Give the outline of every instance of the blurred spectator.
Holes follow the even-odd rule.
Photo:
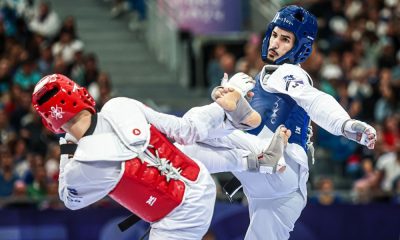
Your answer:
[[[358,151],[354,151],[356,152],[349,156],[346,162],[346,172],[352,179],[352,180],[360,178],[360,177],[362,173],[362,165],[361,161],[362,158],[361,153],[358,148]]]
[[[398,116],[394,115],[390,115],[385,119],[383,124],[382,141],[383,139],[384,148],[386,152],[392,152],[396,150],[396,145],[400,140],[400,138],[399,133],[400,135],[399,126],[399,121]]]
[[[315,14],[318,19],[319,37],[325,40],[323,44],[323,49],[331,49],[336,47],[341,44],[342,40],[342,35],[345,31],[348,25],[346,20],[344,17],[344,8],[341,1],[317,1],[310,6],[310,11]]]
[[[40,161],[41,156],[39,154],[31,152],[29,152],[26,159],[27,161],[27,165],[28,167],[25,172],[22,173],[22,178],[27,185],[31,184],[32,183],[34,178],[33,173],[34,170],[38,164],[38,158]],[[40,165],[40,162],[39,163]]]
[[[313,80],[313,85],[319,88],[320,84],[320,82],[319,75],[324,63],[324,57],[316,43],[314,43],[313,50],[310,57],[303,63],[302,62],[302,67],[310,76]]]
[[[391,68],[395,66],[396,64],[396,60],[395,56],[396,52],[395,50],[392,42],[387,40],[387,41],[383,47],[381,54],[378,59],[378,67],[381,68]]]
[[[16,95],[18,94],[19,97],[16,100],[15,104],[11,113],[10,114],[10,122],[13,128],[18,132],[23,124],[22,120],[26,115],[30,113],[31,105],[31,92],[29,91],[25,91],[17,92],[18,90],[17,89],[19,88],[15,88],[16,90]]]
[[[68,67],[65,62],[61,56],[58,56],[54,58],[54,62],[53,71],[55,73],[66,75],[68,75]]]
[[[341,65],[340,63],[342,70],[344,79],[350,79],[350,76],[352,69],[358,65],[358,59],[356,59],[351,50],[347,50],[342,53],[341,61]]]
[[[223,55],[220,60],[219,63],[223,72],[228,74],[229,78],[230,77],[235,74],[235,68],[236,60],[235,56],[231,53],[227,53]]]
[[[85,75],[85,58],[83,50],[77,50],[79,51],[75,51],[74,58],[73,62],[70,68],[70,73],[71,79],[74,79],[77,83],[81,85],[81,86],[84,85]]]
[[[74,40],[78,39],[76,23],[74,17],[72,16],[67,16],[63,21],[57,37],[55,41],[59,41],[61,37],[62,34],[68,32],[71,37]]]
[[[340,203],[342,202],[341,197],[335,193],[334,184],[331,178],[326,177],[322,177],[317,183],[317,191],[318,191],[316,196],[311,197],[309,202],[314,204],[325,205],[330,205]]]
[[[377,190],[378,177],[378,173],[374,170],[372,159],[368,158],[366,158],[362,160],[361,167],[362,177],[353,183],[353,202],[356,203],[363,203],[363,204],[371,202],[373,195]]]
[[[4,24],[4,20],[2,19],[0,19],[0,56],[3,56],[6,50],[6,38],[7,38]]]
[[[74,57],[76,52],[82,51],[83,47],[83,45],[82,41],[75,39],[73,39],[73,37],[70,32],[62,32],[60,35],[60,40],[54,44],[52,48],[52,52],[54,57],[61,57],[66,65],[68,66],[73,63]]]
[[[23,198],[27,197],[27,187],[23,180],[16,180],[14,184],[13,192],[12,196],[18,198]]]
[[[18,164],[26,161],[26,159],[27,149],[25,140],[21,138],[18,138],[11,142],[10,142],[9,146],[10,146],[9,148],[13,157],[13,162],[16,167],[16,170]]]
[[[25,158],[21,159],[22,160],[15,164],[15,172],[17,175],[19,179],[28,180],[27,182],[30,182],[31,180],[29,174],[30,176],[31,169],[30,162],[29,162],[32,157],[33,159],[33,154],[29,152],[29,153],[26,154]],[[28,178],[30,179],[27,179]]]
[[[211,92],[213,88],[219,85],[224,73],[220,65],[220,61],[221,57],[227,53],[227,49],[225,45],[223,44],[218,44],[214,47],[211,58],[208,62],[207,69],[206,68],[207,74],[207,78],[210,92]]]
[[[392,79],[392,85],[396,87],[396,88],[400,88],[400,50],[398,50],[396,56],[396,60],[397,64],[393,67],[391,71]]]
[[[131,31],[135,31],[140,30],[144,27],[144,23],[146,19],[147,12],[145,0],[113,0],[112,7],[110,12],[111,18],[115,18],[119,17],[128,12],[130,13],[130,17],[129,28]]]
[[[343,74],[341,68],[335,63],[328,63],[322,67],[321,74],[321,76],[322,80],[320,86],[321,91],[325,92],[332,96],[336,98],[338,93],[337,92],[336,87],[338,84],[338,82],[342,80]]]
[[[396,151],[387,153],[379,157],[376,164],[376,168],[378,171],[379,175],[379,179],[381,186],[382,190],[386,192],[390,192],[392,188],[393,181],[398,177],[400,176],[400,144],[397,144],[396,149]]]
[[[97,80],[99,75],[99,71],[97,63],[97,56],[93,53],[89,53],[85,58],[85,66],[84,79],[83,86],[88,87],[91,83],[96,81]]]
[[[145,0],[128,0],[130,9],[133,13],[138,15],[139,22],[140,21],[142,21],[146,19],[146,7]]]
[[[30,0],[21,0],[17,1],[9,0],[5,0],[5,5],[6,5],[15,11],[16,15],[22,18],[29,19],[34,16],[34,2],[36,1]]]
[[[381,84],[379,89],[381,94],[381,96],[376,103],[374,110],[374,117],[377,122],[381,123],[385,120],[384,119],[393,114],[394,114],[396,108],[397,102],[393,90],[389,85],[385,85]]]
[[[9,199],[3,207],[6,208],[13,208],[17,209],[26,208],[35,208],[36,206],[35,202],[28,199],[27,192],[27,187],[25,183],[21,180],[17,180],[14,185],[13,194],[12,193],[12,198],[9,198]]]
[[[377,132],[377,141],[372,155],[370,156],[373,156],[374,162],[376,162],[376,158],[377,159],[384,154],[388,152],[386,149],[386,146],[384,146],[383,133],[383,126],[379,124],[375,124],[374,126]]]
[[[13,83],[19,86],[24,90],[27,90],[31,88],[41,79],[41,75],[37,70],[34,61],[30,60],[26,60],[20,65],[22,65],[17,71],[15,75]]]
[[[43,125],[39,116],[33,110],[31,106],[28,116],[25,116],[24,120],[22,123],[21,128],[19,132],[20,137],[26,141],[29,151],[45,155],[47,151],[47,146],[50,146],[53,141],[56,141],[58,144],[58,139],[54,138],[53,135],[49,135],[47,130]]]
[[[145,25],[145,22],[147,13],[145,0],[127,0],[129,5],[129,10],[131,11],[130,16],[129,28],[131,31],[135,31],[143,29]]]
[[[46,197],[47,191],[47,185],[48,181],[47,180],[46,171],[43,165],[38,165],[34,168],[33,175],[33,181],[32,183],[28,185],[27,191],[28,193],[28,197],[36,201],[42,201]]]
[[[10,91],[5,93],[2,97],[2,100],[3,108],[5,112],[9,117],[10,119],[12,113],[15,109],[17,105],[17,101],[21,98],[21,93],[22,91],[20,86],[13,84],[11,87]],[[10,121],[11,126],[13,126],[13,125]]]
[[[400,176],[398,177],[393,181],[392,192],[393,196],[392,197],[392,203],[399,205],[400,205]]]
[[[15,182],[19,179],[18,178],[17,176],[14,172],[12,155],[11,154],[8,150],[3,148],[0,153],[0,197],[4,197],[11,196],[13,191]]]
[[[16,138],[16,133],[9,123],[9,119],[7,115],[3,109],[0,109],[0,144],[6,145],[12,140]]]
[[[381,86],[385,86],[390,87],[392,82],[393,82],[392,76],[390,68],[381,68],[381,70],[379,74],[379,83]]]
[[[46,46],[42,46],[40,50],[40,56],[37,62],[38,69],[41,75],[44,76],[53,73],[53,59],[51,47],[44,45]]]
[[[212,89],[217,86],[220,85],[222,79],[224,75],[224,73],[227,73],[229,78],[233,76],[236,72],[235,70],[236,64],[236,60],[235,56],[231,53],[227,52],[224,52],[219,59],[218,64],[215,69],[214,68],[215,73],[219,72],[218,75],[213,76],[210,80],[211,80],[209,88],[209,92],[211,93]]]
[[[113,0],[113,5],[110,12],[111,17],[115,18],[119,17],[128,10],[129,7],[128,2],[127,2],[124,0]]]
[[[253,77],[254,77],[260,72],[264,65],[264,63],[261,58],[260,56],[261,48],[261,43],[262,41],[260,36],[256,34],[251,34],[247,42],[244,47],[244,51],[245,55],[237,61],[236,66],[236,71],[239,72],[243,72]]]
[[[361,67],[356,67],[351,71],[350,78],[350,82],[347,90],[350,97],[359,99],[361,100],[366,99],[372,96],[372,94],[373,90],[371,85],[368,81],[366,69],[365,69]]]
[[[28,56],[27,51],[18,43],[14,41],[16,40],[11,40],[7,42],[6,52],[6,56],[9,61],[10,65],[13,70],[11,71],[14,71],[14,69],[17,65],[26,60],[27,60]]]
[[[337,98],[337,100],[340,104],[349,114],[351,118],[356,118],[358,119],[361,112],[362,108],[360,101],[354,98],[349,95],[347,83],[345,81],[341,81],[336,84]]]
[[[227,73],[229,78],[231,78],[236,72],[236,58],[232,53],[228,52],[222,52],[225,50],[222,50],[225,46],[220,46],[222,49],[216,49],[217,53],[218,52],[222,54],[218,57],[220,58],[215,59],[211,62],[210,62],[207,70],[207,74],[210,80],[208,89],[209,93],[217,86],[219,86],[221,83],[222,78],[224,77],[224,73]],[[251,65],[247,65],[248,69]],[[211,75],[211,74],[215,74],[216,75]]]
[[[60,21],[58,16],[56,12],[52,11],[51,7],[50,2],[41,2],[38,7],[38,8],[35,13],[33,19],[29,22],[29,26],[30,30],[36,33],[49,39],[51,39],[55,37],[59,30],[60,26]]]
[[[65,209],[64,204],[59,198],[58,190],[58,186],[57,182],[54,182],[52,181],[47,184],[47,196],[45,200],[41,202],[41,204],[40,208],[43,209]]]
[[[16,32],[16,27],[17,15],[15,10],[9,5],[7,4],[3,6],[1,5],[0,4],[1,10],[0,8],[0,13],[4,22],[5,31],[7,36],[14,36]]]
[[[26,50],[29,49],[29,53],[28,54],[30,59],[36,59],[39,55],[39,47],[44,38],[44,37],[37,34],[31,32],[28,27],[25,21],[21,18],[17,18],[16,23],[16,32],[13,38],[17,40]]]
[[[381,50],[382,46],[382,44],[379,38],[376,33],[376,32],[366,29],[365,30],[365,31],[361,33],[363,42],[364,42],[364,52],[365,56],[363,60],[367,63],[367,66],[362,66],[364,67],[377,68],[377,60]],[[359,21],[361,22],[360,31],[364,30],[365,26],[363,25],[366,23]]]
[[[98,77],[97,81],[90,84],[88,88],[89,93],[92,95],[96,102],[98,108],[101,109],[101,108],[107,101],[111,99],[112,95],[112,89],[111,82],[110,78],[108,74],[104,72],[101,72]]]
[[[10,61],[7,61],[9,60],[5,58],[1,58],[0,61],[0,95],[2,95],[8,91],[10,91],[10,87],[12,83],[13,79],[11,71],[11,68]]]
[[[45,167],[47,176],[49,179],[56,180],[58,179],[59,168],[59,164],[60,148],[59,144],[55,142],[51,142],[53,143],[49,143],[48,150],[45,160]]]

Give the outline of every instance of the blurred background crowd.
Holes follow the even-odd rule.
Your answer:
[[[333,136],[315,125],[313,139],[316,150],[316,163],[311,165],[309,187],[309,203],[327,205],[337,203],[365,204],[372,202],[381,202],[400,204],[400,131],[399,127],[400,113],[400,4],[398,0],[334,0],[309,0],[305,1],[278,1],[279,5],[296,4],[304,6],[318,18],[319,30],[312,56],[302,66],[312,77],[317,88],[333,96],[349,112],[350,116],[367,122],[378,130],[378,141],[375,150],[371,151],[341,137]],[[100,108],[108,100],[123,90],[113,88],[112,76],[103,70],[96,52],[88,51],[86,42],[81,39],[77,21],[72,12],[62,17],[58,14],[59,9],[53,8],[52,2],[22,1],[1,1],[0,6],[0,207],[19,206],[31,206],[41,208],[64,208],[58,199],[57,184],[59,157],[58,138],[44,128],[31,106],[31,94],[34,86],[45,74],[60,73],[68,76],[90,90]],[[224,72],[230,75],[240,71],[255,76],[264,65],[260,57],[260,49],[265,32],[252,28],[249,23],[251,8],[246,1],[242,1],[243,17],[242,29],[245,36],[235,41],[215,38],[202,48],[202,59],[200,71],[193,56],[189,56],[187,67],[192,70],[190,76],[200,73],[201,80],[188,84],[192,91],[200,92],[207,104],[209,90],[218,85]],[[143,34],[150,25],[151,18],[147,16],[147,0],[129,1],[117,0],[101,1],[96,3],[107,9],[109,15],[102,17],[127,23],[126,31],[132,31],[133,35]],[[187,37],[187,31],[182,31],[181,39],[189,39],[192,47],[198,40],[194,34]],[[214,176],[220,187],[228,178],[225,174]],[[182,114],[171,106],[169,113]],[[219,200],[226,199],[220,191]],[[268,19],[261,23],[266,26]]]

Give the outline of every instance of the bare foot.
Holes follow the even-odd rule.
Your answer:
[[[213,95],[214,98],[216,103],[220,105],[223,109],[229,112],[235,111],[237,108],[237,103],[240,98],[241,98],[241,94],[239,92],[232,88],[225,88],[221,87],[216,90]]]

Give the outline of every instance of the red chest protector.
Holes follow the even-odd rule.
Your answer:
[[[125,169],[122,177],[117,185],[109,194],[109,196],[126,208],[144,220],[150,222],[158,221],[180,205],[183,200],[185,189],[185,184],[182,179],[167,179],[169,170],[165,170],[165,166],[171,171],[190,181],[196,181],[200,170],[199,166],[191,159],[174,146],[163,134],[158,131],[155,127],[151,126],[150,131],[150,142],[148,150],[156,157],[158,153],[158,159],[165,162],[167,159],[169,163],[157,166],[153,166],[137,157],[131,160],[125,161]]]

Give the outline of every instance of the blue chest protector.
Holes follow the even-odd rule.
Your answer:
[[[262,122],[259,127],[249,131],[248,132],[254,135],[258,135],[265,126],[273,132],[276,130],[279,125],[284,124],[287,128],[291,130],[292,134],[289,139],[289,143],[294,143],[299,145],[307,151],[307,142],[308,138],[307,135],[310,118],[304,109],[299,106],[289,95],[278,93],[273,93],[265,91],[262,87],[259,78],[260,78],[260,74],[256,76],[256,84],[253,90],[254,96],[250,102],[250,105],[258,112],[259,112],[262,118]]]

